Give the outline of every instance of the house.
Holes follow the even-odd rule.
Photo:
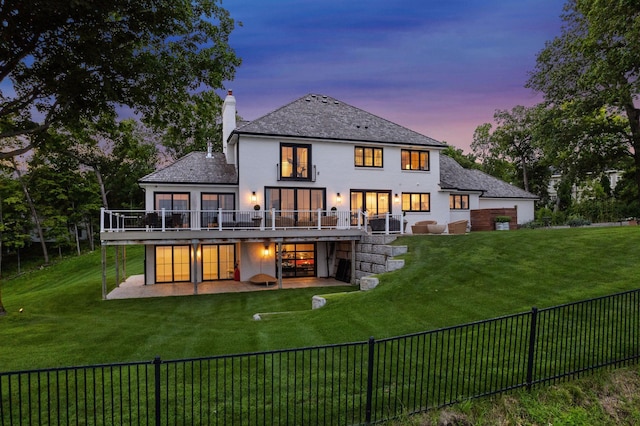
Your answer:
[[[236,98],[229,92],[223,104],[223,153],[193,152],[162,169],[143,177],[138,183],[145,192],[146,206],[145,211],[103,211],[101,236],[103,246],[137,244],[145,245],[145,284],[192,282],[197,292],[197,282],[233,279],[247,280],[260,273],[284,279],[291,277],[340,277],[353,283],[359,267],[354,250],[363,237],[372,233],[403,234],[417,221],[430,220],[443,224],[462,219],[470,221],[470,210],[496,206],[517,206],[518,223],[532,220],[534,196],[480,172],[464,169],[453,160],[439,153],[447,146],[438,141],[328,96],[311,94],[302,97],[253,121],[236,125]]]
[[[608,183],[607,186],[610,191],[614,190],[623,177],[623,171],[614,169],[607,169],[600,173],[587,173],[587,176],[572,184],[570,194],[572,199],[579,202],[593,197],[595,187],[602,184],[603,180]],[[547,190],[551,201],[556,203],[558,196],[558,189],[563,179],[563,175],[557,171],[553,171],[550,178]]]

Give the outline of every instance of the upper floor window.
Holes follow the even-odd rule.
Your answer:
[[[203,227],[216,227],[218,224],[218,219],[219,209],[226,210],[235,210],[235,195],[231,193],[203,193],[201,196],[201,223]]]
[[[159,221],[163,221],[163,226],[173,228],[190,227],[190,216],[188,211],[190,207],[190,202],[189,193],[161,193],[159,192],[154,194],[154,200],[155,210],[164,210],[164,218],[159,219],[157,212],[153,213],[153,218],[149,219],[151,225],[155,227],[161,226]]]
[[[426,212],[430,211],[430,193],[402,193],[402,211]]]
[[[190,205],[189,200],[189,193],[155,193],[155,202],[154,202],[156,211],[163,209],[172,211],[183,210],[188,210]]]
[[[364,147],[356,146],[354,156],[354,165],[357,167],[370,167],[383,168],[383,148]]]
[[[429,171],[429,151],[407,150],[401,150],[401,164],[402,170],[414,170]]]
[[[291,144],[281,144],[280,179],[297,180],[311,180],[311,145]]]
[[[451,194],[450,197],[450,209],[455,210],[464,210],[469,209],[469,195]]]

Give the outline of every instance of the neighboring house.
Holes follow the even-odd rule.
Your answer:
[[[103,245],[145,245],[145,284],[194,282],[233,279],[235,267],[239,263],[239,279],[244,280],[261,273],[280,277],[335,277],[339,268],[337,245],[350,244],[352,256],[361,238],[369,233],[404,233],[416,221],[433,220],[443,224],[462,219],[470,220],[470,209],[517,206],[518,224],[532,220],[535,196],[475,170],[466,170],[440,152],[445,144],[327,96],[308,94],[256,120],[236,126],[236,101],[230,91],[223,104],[223,153],[193,152],[162,169],[143,177],[139,183],[146,194],[146,209],[142,211],[104,211],[101,236]],[[351,262],[349,280],[354,281],[355,262]]]
[[[597,175],[597,177],[592,177],[593,175],[589,174],[577,184],[573,184],[571,188],[571,197],[573,200],[580,201],[585,198],[584,194],[585,192],[589,194],[588,198],[592,196],[592,190],[597,180],[598,184],[601,180],[601,176],[605,176],[608,180],[611,191],[613,191],[622,177],[623,171],[610,169],[605,171],[602,175]],[[552,201],[556,201],[557,197],[557,189],[562,180],[562,174],[556,172],[551,175],[548,186],[548,190],[549,196]]]

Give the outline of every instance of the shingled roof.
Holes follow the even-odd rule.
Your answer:
[[[145,176],[138,181],[142,183],[181,183],[204,184],[238,184],[238,178],[236,170],[233,165],[227,164],[226,157],[223,153],[212,153],[211,157],[207,157],[207,152],[191,152],[168,166]]]
[[[233,133],[240,134],[306,138],[345,141],[380,142],[392,144],[406,144],[437,147],[446,147],[443,143],[338,100],[324,95],[308,94],[264,116],[246,124],[239,126]]]
[[[489,175],[479,170],[464,168],[452,158],[441,154],[440,157],[440,187],[444,189],[466,191],[482,191],[481,198],[505,198],[538,199],[536,195]]]

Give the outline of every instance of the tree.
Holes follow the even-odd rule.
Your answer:
[[[51,150],[47,155],[49,162],[63,163],[69,157],[75,159],[77,168],[80,165],[90,168],[95,175],[102,199],[102,206],[106,208],[142,208],[144,204],[144,195],[137,183],[139,179],[155,170],[159,157],[156,136],[137,121],[129,119],[115,122],[108,116],[96,123],[87,123],[82,127],[56,133],[51,136],[56,139],[51,144]]]
[[[606,121],[614,122],[617,117],[624,117],[624,128],[622,137],[615,136],[620,126],[615,126],[613,141],[602,137],[582,138],[579,149],[611,153],[612,148],[619,157],[628,156],[634,160],[636,186],[640,187],[640,110],[636,107],[637,95],[640,91],[640,3],[633,1],[619,1],[611,2],[580,0],[569,0],[565,6],[562,18],[565,24],[560,36],[547,43],[538,56],[536,66],[527,83],[527,87],[543,93],[546,101],[555,108],[568,116],[597,118],[604,113]],[[566,152],[576,151],[576,144]],[[614,148],[605,144],[616,143]],[[580,120],[573,120],[574,123],[580,124]]]
[[[179,125],[185,116],[184,108],[210,109],[212,94],[202,95],[208,91],[222,87],[224,81],[231,80],[240,61],[227,43],[236,23],[217,0],[198,0],[183,2],[168,0],[115,0],[104,2],[84,0],[26,0],[0,3],[1,40],[0,45],[0,158],[10,158],[46,144],[45,132],[51,127],[72,127],[78,123],[94,121],[105,113],[113,113],[121,107],[127,107],[154,126]]]
[[[463,149],[456,148],[450,145],[446,145],[448,146],[440,153],[450,157],[455,160],[463,167],[469,169],[481,169],[482,165],[476,162],[476,156],[472,154],[464,154]]]
[[[20,249],[29,243],[30,237],[28,231],[31,227],[31,223],[29,220],[28,208],[25,203],[21,188],[17,181],[8,176],[6,168],[0,168],[0,316],[7,314],[2,301],[1,287],[3,276],[3,250],[10,251],[15,250],[18,255],[18,274],[20,271]]]
[[[538,191],[545,185],[544,170],[544,152],[538,136],[544,126],[544,108],[541,104],[534,107],[515,106],[511,111],[503,110],[496,110],[494,117],[497,126],[492,130],[492,125],[488,123],[479,126],[474,133],[474,139],[471,145],[474,154],[482,160],[485,171],[495,176],[511,182],[519,182],[526,191]],[[532,175],[538,175],[536,185],[532,185],[530,181]]]
[[[221,110],[222,100],[213,92],[206,92],[195,95],[193,99],[172,111],[166,111],[161,118],[160,122],[165,129],[162,133],[162,144],[166,149],[167,153],[173,158],[179,158],[193,151],[205,151],[210,142],[213,151],[222,153],[222,137]]]

